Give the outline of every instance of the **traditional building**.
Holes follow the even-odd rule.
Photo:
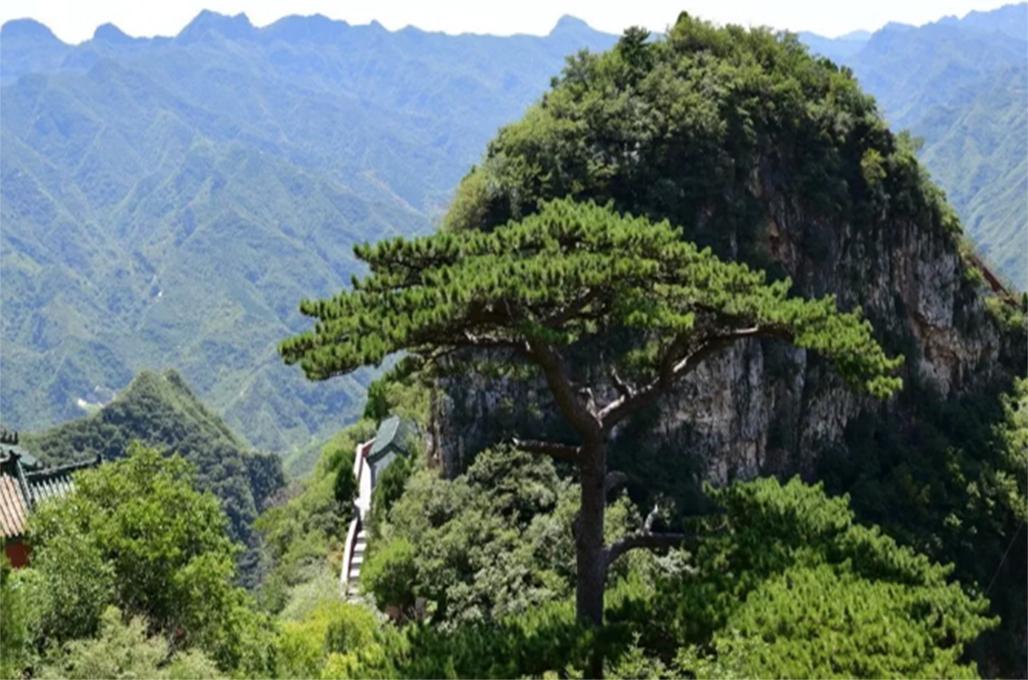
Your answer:
[[[47,468],[32,455],[19,446],[17,433],[0,428],[0,535],[7,558],[14,567],[24,566],[28,561],[31,549],[25,538],[29,515],[41,502],[63,496],[73,489],[73,473],[78,470],[98,465],[103,460],[98,456],[95,460]]]
[[[399,456],[410,456],[416,448],[417,440],[420,436],[416,425],[411,421],[392,416],[381,422],[374,438],[356,445],[353,473],[357,484],[357,496],[354,503],[355,513],[348,530],[340,576],[341,593],[344,597],[355,596],[367,543],[367,534],[365,530],[366,517],[370,510],[375,485],[383,471]]]
[[[380,475],[392,462],[398,456],[408,456],[418,435],[417,429],[413,422],[394,415],[383,420],[380,424],[375,437],[371,442],[370,450],[366,449],[366,458],[372,473],[372,483],[376,482]]]

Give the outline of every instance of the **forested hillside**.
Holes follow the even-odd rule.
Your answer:
[[[632,27],[606,52],[576,54],[525,114],[494,133],[432,234],[380,238],[353,250],[354,278],[292,293],[308,323],[284,321],[276,358],[311,381],[304,389],[318,396],[402,351],[402,358],[369,385],[363,417],[325,443],[311,474],[282,491],[279,459],[253,453],[222,419],[201,406],[178,373],[144,373],[91,416],[26,439],[26,447],[53,461],[103,452],[117,459],[76,475],[74,492],[34,509],[29,523],[30,563],[14,572],[0,559],[0,675],[16,677],[402,677],[1025,677],[1028,491],[1028,299],[990,286],[968,246],[959,219],[922,164],[911,136],[893,129],[850,70],[811,55],[795,36],[706,22],[682,12],[663,37]],[[270,30],[205,14],[177,39],[130,43],[140,50],[157,49],[216,37],[236,59]],[[75,69],[120,69],[64,51],[57,74],[18,76],[11,87],[24,107],[33,83],[78,82]],[[377,426],[391,414],[416,421],[420,437],[394,449]],[[54,94],[32,129],[74,131],[77,118],[44,115],[66,99]],[[218,179],[196,168],[208,209],[219,209]],[[285,138],[290,129],[261,130],[240,125],[245,139]],[[212,305],[210,315],[245,336],[249,326]],[[320,252],[317,239],[296,238],[297,253]],[[223,379],[221,362],[204,367],[208,386]],[[181,243],[222,227],[197,223]],[[11,62],[19,67],[41,57],[30,49]],[[112,242],[147,230],[141,220]],[[152,306],[171,295],[159,286]]]
[[[565,18],[545,37],[446,36],[409,29],[390,33],[379,25],[353,26],[319,17],[288,17],[265,28],[253,28],[244,16],[228,17],[204,11],[175,38],[132,39],[108,24],[78,47],[62,44],[44,27],[30,21],[9,22],[0,35],[2,69],[3,373],[2,409],[7,426],[32,429],[81,415],[79,400],[90,402],[124,387],[139,369],[174,366],[236,431],[264,449],[282,452],[309,444],[353,416],[363,397],[364,373],[317,392],[277,361],[273,345],[299,324],[295,302],[305,295],[328,293],[359,270],[350,250],[356,242],[429,231],[456,184],[498,126],[517,117],[559,71],[567,53],[607,47],[614,39]]]
[[[845,36],[834,41],[807,34],[800,37],[810,48],[852,68],[864,89],[873,95],[894,129],[908,129],[925,143],[918,155],[959,213],[969,236],[1021,291],[1028,288],[1028,116],[1028,4],[1022,3],[987,12],[972,12],[963,18],[951,17],[919,27],[891,23],[870,36]]]
[[[7,378],[0,402],[7,425],[29,430],[73,418],[125,386],[139,369],[174,366],[236,431],[267,451],[311,450],[339,424],[356,416],[369,374],[362,371],[317,392],[274,359],[275,340],[300,328],[294,305],[300,297],[328,294],[359,269],[350,249],[355,242],[433,230],[455,186],[499,126],[518,117],[578,48],[606,49],[614,39],[567,17],[546,37],[445,36],[409,28],[391,33],[379,25],[353,26],[319,17],[288,17],[259,30],[245,19],[204,12],[173,38],[135,39],[106,24],[81,46],[66,45],[35,21],[11,21],[0,31],[2,247],[2,369]],[[1015,280],[1022,278],[1025,233],[1025,74],[1021,5],[919,28],[889,26],[872,36],[858,32],[833,41],[805,34],[807,44],[852,67],[894,124],[926,139],[920,156],[954,203],[971,237]]]
[[[160,374],[146,371],[140,374],[110,403],[91,415],[24,438],[27,448],[48,464],[61,464],[102,455],[107,460],[122,459],[135,441],[169,454],[179,454],[194,466],[199,487],[216,495],[230,521],[230,535],[250,551],[242,559],[248,577],[254,577],[256,539],[253,524],[259,512],[268,507],[273,495],[286,484],[280,459],[274,454],[256,452],[231,431],[221,418],[209,411],[195,396],[178,373],[171,371]]]
[[[909,136],[892,131],[849,70],[810,57],[796,41],[732,27],[721,30],[683,16],[666,40],[649,43],[641,32],[627,32],[613,51],[574,60],[542,101],[493,140],[482,163],[462,182],[444,227],[463,238],[455,249],[428,241],[363,250],[376,276],[353,295],[304,305],[319,324],[282,347],[288,361],[304,350],[302,366],[313,379],[377,348],[374,324],[387,319],[385,340],[428,356],[417,332],[424,317],[431,325],[425,344],[454,342],[447,331],[468,299],[469,337],[480,341],[479,363],[510,361],[516,369],[468,371],[466,353],[440,371],[431,427],[437,456],[449,475],[465,471],[479,453],[513,436],[590,447],[597,438],[610,436],[604,452],[643,508],[674,498],[685,515],[701,509],[700,488],[766,475],[823,480],[832,495],[848,494],[855,514],[938,561],[954,562],[959,580],[1005,594],[991,601],[1004,626],[983,636],[981,662],[1023,676],[1026,596],[1024,451],[1004,440],[1002,425],[1016,380],[1026,375],[1024,301],[993,293],[964,249],[960,221],[920,163]],[[607,294],[629,284],[653,230],[621,246],[629,262],[609,262],[572,216],[553,220],[564,230],[546,241],[582,255],[566,263],[563,252],[543,257],[522,230],[546,217],[550,201],[570,198],[679,227],[681,238],[709,247],[720,257],[763,270],[796,296],[831,299],[841,310],[860,310],[887,355],[905,357],[897,372],[904,386],[886,401],[871,400],[840,379],[829,351],[789,347],[817,337],[783,332],[772,314],[754,319],[746,283],[709,271],[686,284],[653,263],[652,293],[625,292],[624,334],[611,331]],[[485,247],[490,265],[456,292],[446,288],[466,276],[461,258],[443,272],[432,271],[455,253],[473,255],[482,231],[506,239],[512,223],[519,225],[509,247]],[[411,287],[423,304],[434,304],[436,288],[444,290],[438,316],[414,314],[400,322],[405,293],[391,299],[392,286]],[[655,390],[667,391],[624,423],[608,421]],[[574,394],[580,410],[602,414],[598,436],[577,423]],[[428,257],[425,280],[392,268]],[[512,345],[505,324],[521,318],[529,340]],[[839,328],[830,347],[845,349],[856,337]],[[694,360],[699,365],[671,389],[666,383]],[[618,283],[609,283],[589,266],[619,272]],[[570,385],[560,392],[555,366],[564,366]],[[683,307],[667,310],[662,303],[669,290]],[[516,252],[528,261],[511,266],[501,254]],[[696,354],[656,361],[679,347]],[[547,357],[540,343],[558,345],[557,358]],[[722,335],[705,339],[712,316]],[[725,319],[721,294],[735,295]],[[770,296],[758,310],[776,308]]]

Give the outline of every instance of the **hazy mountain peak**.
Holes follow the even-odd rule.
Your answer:
[[[593,29],[583,20],[573,16],[565,14],[559,18],[553,29],[550,31],[549,35],[566,34],[584,31],[593,31]]]
[[[93,40],[113,44],[126,44],[132,42],[134,39],[112,23],[106,23],[97,27],[94,33]]]
[[[904,32],[917,29],[917,27],[913,25],[899,22],[888,22],[881,28],[879,32],[890,31]]]
[[[837,40],[852,41],[859,41],[866,42],[871,36],[873,32],[866,30],[855,30],[838,37]]]
[[[997,32],[1022,40],[1028,40],[1028,3],[1023,2],[1015,4],[1009,4],[991,11],[971,11],[961,19],[953,16],[947,16],[940,20],[938,24],[959,25],[990,33]]]
[[[23,39],[34,40],[42,42],[61,42],[47,26],[33,19],[28,18],[12,20],[5,22],[0,30],[0,39]]]
[[[207,35],[214,34],[229,38],[236,39],[250,37],[256,30],[245,13],[241,13],[231,16],[204,9],[178,34],[178,39],[185,39],[189,40]]]
[[[321,14],[312,15],[291,15],[283,17],[262,30],[262,34],[278,39],[293,40],[307,40],[322,41],[338,39],[343,32],[349,28],[349,24],[344,20],[333,19]]]

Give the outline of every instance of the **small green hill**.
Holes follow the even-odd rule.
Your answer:
[[[26,447],[48,463],[59,464],[101,455],[108,459],[123,457],[131,442],[138,440],[148,445],[181,455],[195,465],[200,486],[217,496],[230,519],[232,536],[253,549],[256,538],[251,526],[258,513],[266,507],[271,496],[285,484],[279,457],[253,451],[249,444],[230,430],[221,418],[211,412],[199,401],[177,372],[170,370],[163,373],[142,372],[111,402],[92,415],[25,437]]]

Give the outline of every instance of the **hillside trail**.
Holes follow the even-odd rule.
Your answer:
[[[344,599],[353,601],[360,600],[359,580],[361,568],[367,549],[367,538],[365,524],[370,509],[374,483],[374,478],[367,456],[376,440],[373,438],[356,446],[353,474],[357,481],[358,495],[355,501],[355,514],[348,528],[340,576],[340,593]]]

